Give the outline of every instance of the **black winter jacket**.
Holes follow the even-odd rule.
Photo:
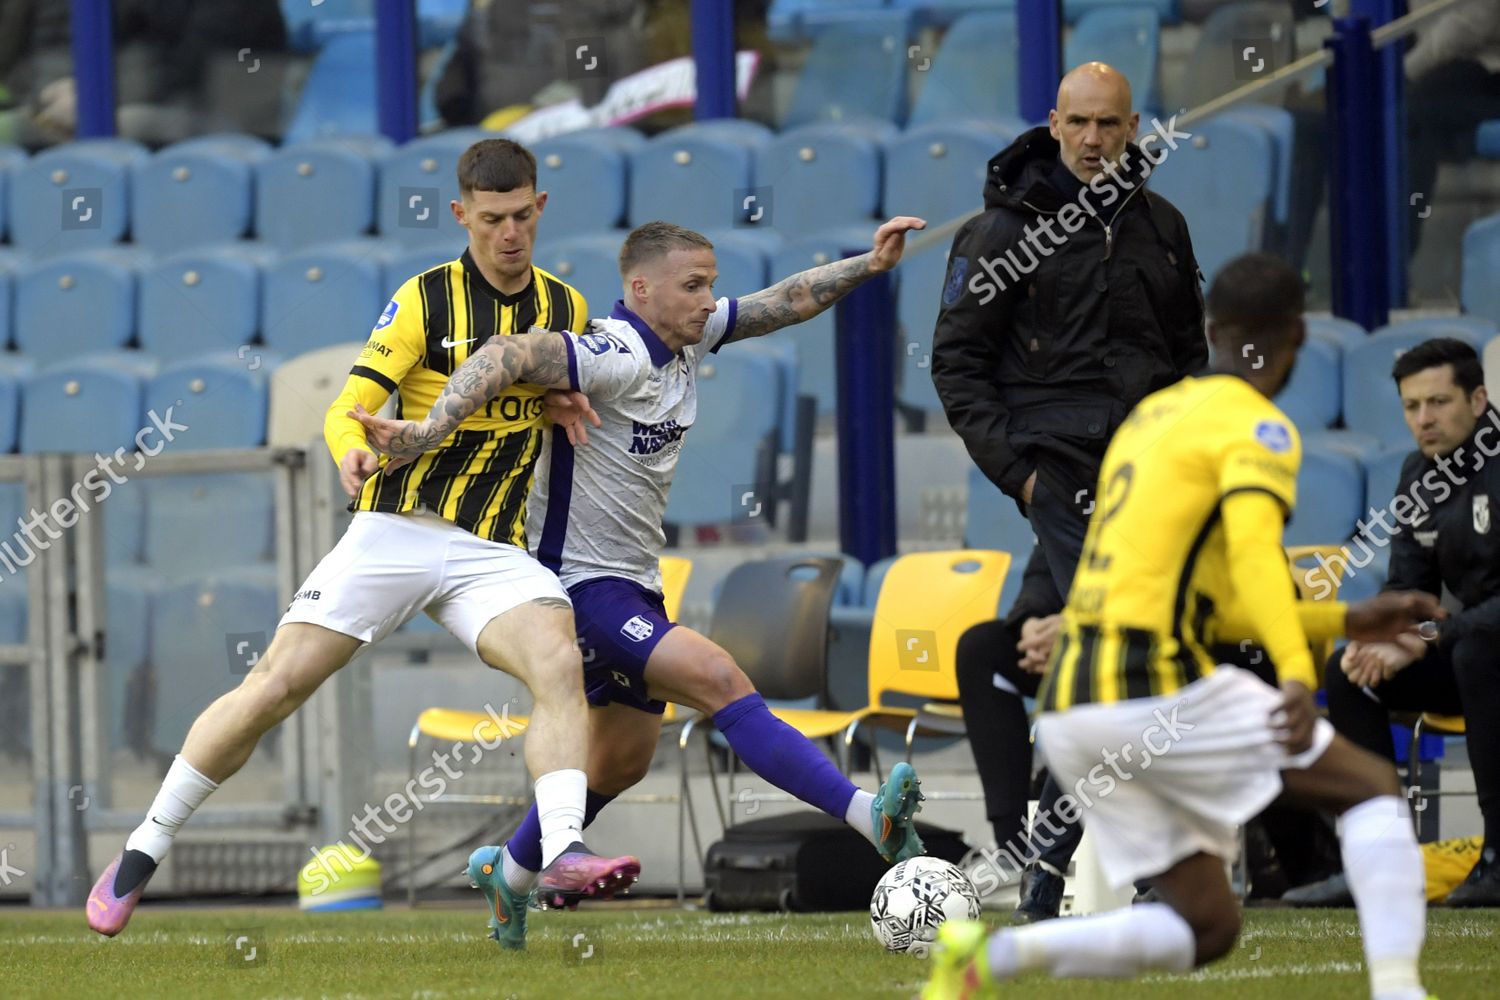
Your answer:
[[[1420,590],[1439,597],[1445,586],[1463,608],[1440,626],[1440,642],[1445,646],[1480,632],[1492,643],[1500,639],[1500,412],[1491,406],[1478,422],[1474,434],[1450,456],[1430,460],[1414,450],[1404,462],[1396,497],[1388,508],[1389,516],[1401,525],[1393,538],[1386,590]],[[1357,537],[1350,547],[1362,544]]]
[[[985,211],[964,225],[953,242],[934,338],[932,376],[949,421],[984,474],[1018,503],[1024,482],[1034,470],[1060,496],[1094,488],[1105,445],[1131,408],[1145,396],[1203,367],[1207,360],[1201,279],[1184,218],[1163,198],[1142,188],[1151,167],[1133,143],[1121,163],[1119,184],[1098,184],[1080,201],[1081,184],[1058,164],[1059,143],[1042,126],[1028,131],[990,161],[984,192]],[[1045,225],[1062,240],[1060,244],[1039,230]],[[1027,229],[1037,233],[1028,246]]]

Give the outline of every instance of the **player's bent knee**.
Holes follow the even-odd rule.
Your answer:
[[[737,700],[755,692],[754,686],[744,672],[727,652],[719,650],[703,658],[697,670],[694,679],[694,691],[702,708],[711,712],[716,712]]]

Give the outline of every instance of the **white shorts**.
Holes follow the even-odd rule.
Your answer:
[[[1276,740],[1270,717],[1282,701],[1282,694],[1245,669],[1222,666],[1173,695],[1078,707],[1042,715],[1038,723],[1037,744],[1060,789],[1076,798],[1108,882],[1119,892],[1145,877],[1156,876],[1199,851],[1232,861],[1239,849],[1238,828],[1268,805],[1282,790],[1281,769],[1306,769],[1326,751],[1335,732],[1326,719],[1317,719],[1310,749],[1292,756]]]
[[[479,634],[492,619],[520,605],[544,597],[572,603],[556,576],[518,546],[483,539],[432,513],[415,511],[397,514],[357,511],[346,533],[303,583],[279,624],[310,623],[374,644],[423,610],[476,653]]]

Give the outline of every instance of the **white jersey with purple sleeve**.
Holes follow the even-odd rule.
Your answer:
[[[684,436],[697,418],[696,368],[702,358],[716,349],[735,328],[736,300],[720,298],[706,325],[702,340],[675,355],[643,320],[618,301],[608,318],[591,320],[586,331],[576,338],[567,334],[571,385],[588,395],[603,426],[588,428],[589,444],[575,449],[564,434],[551,429],[536,468],[527,513],[528,544],[540,562],[557,573],[565,588],[599,576],[629,579],[654,592],[661,589],[657,557],[665,543],[663,520],[671,484]]]

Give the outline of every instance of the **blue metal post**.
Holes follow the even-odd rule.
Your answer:
[[[81,139],[113,137],[116,133],[115,112],[115,91],[111,0],[71,0],[71,39],[77,106],[76,136]]]
[[[692,0],[690,15],[692,44],[696,76],[695,116],[697,120],[732,118],[737,116],[734,5],[728,0]]]
[[[1329,200],[1330,207],[1333,303],[1334,313],[1372,330],[1387,323],[1390,310],[1387,233],[1382,207],[1385,203],[1383,118],[1378,108],[1377,65],[1371,45],[1369,21],[1361,18],[1339,18],[1325,45],[1333,51],[1335,61],[1328,75],[1327,101],[1330,143]]]
[[[1035,124],[1046,119],[1055,99],[1058,84],[1063,74],[1062,61],[1061,0],[1018,0],[1016,7],[1019,51],[1019,96],[1021,117]]]
[[[1408,176],[1405,77],[1403,63],[1404,41],[1387,45],[1376,53],[1379,111],[1382,120],[1384,197],[1380,201],[1386,232],[1386,268],[1390,306],[1401,307],[1407,304],[1411,211],[1422,211],[1423,205],[1411,206]],[[1367,18],[1373,30],[1408,13],[1406,0],[1351,0],[1350,16]],[[1423,199],[1430,200],[1433,192],[1422,192]]]
[[[376,0],[376,64],[372,69],[376,76],[378,126],[381,132],[394,143],[403,144],[416,136],[418,123],[417,33],[414,0]]]
[[[895,553],[896,533],[896,502],[894,456],[894,432],[895,306],[892,283],[888,274],[881,274],[863,283],[835,306],[840,537],[842,551],[869,565]],[[847,257],[868,251],[846,252]]]

